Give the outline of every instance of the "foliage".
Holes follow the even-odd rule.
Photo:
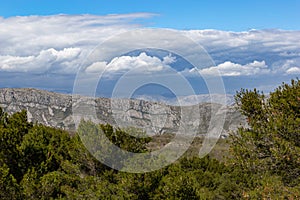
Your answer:
[[[274,187],[280,188],[284,188],[283,191],[299,187],[300,181],[300,102],[300,80],[291,80],[291,84],[283,84],[270,94],[268,98],[258,91],[241,90],[236,96],[236,100],[242,113],[247,117],[249,126],[248,128],[243,127],[239,129],[238,134],[232,136],[232,143],[231,147],[233,158],[232,162],[236,167],[240,167],[243,171],[252,175],[256,174],[263,178],[259,180],[260,188],[264,188],[272,183],[272,178],[274,178]]]
[[[72,137],[65,131],[37,124],[28,123],[25,110],[10,116],[1,111],[1,139],[1,150],[0,187],[1,199],[104,199],[108,198],[117,199],[121,197],[125,199],[158,199],[163,198],[186,199],[212,198],[218,196],[227,196],[219,179],[227,169],[225,165],[207,157],[202,159],[194,158],[182,159],[170,166],[154,172],[137,174],[124,173],[113,170],[97,161],[85,148],[81,142],[81,138],[92,144],[97,143],[99,149],[99,142],[95,139],[101,139],[100,131],[116,145],[131,152],[146,152],[148,143],[152,140],[144,132],[132,128],[124,130],[116,129],[109,125],[96,125],[89,121],[81,121],[79,133]],[[215,188],[219,188],[219,192],[214,194]],[[17,167],[11,164],[14,162]]]
[[[165,145],[173,136],[169,135],[164,138],[149,138],[143,131],[133,128],[123,129],[115,128],[110,125],[95,124],[90,121],[82,121],[76,134],[72,136],[66,131],[28,122],[26,112],[24,111],[9,115],[0,108],[0,199],[300,199],[299,158],[300,152],[299,130],[300,118],[300,85],[299,80],[293,81],[289,84],[284,84],[277,89],[267,98],[258,91],[241,90],[236,96],[237,103],[242,113],[247,117],[249,126],[240,128],[237,134],[230,136],[231,155],[224,162],[208,157],[200,158],[195,156],[193,148],[173,164],[153,172],[136,174],[119,172],[104,165],[92,156],[82,143],[87,144],[93,154],[103,150],[110,152],[110,147],[103,142],[103,137],[108,138],[111,143],[128,151],[139,153],[154,150],[155,142]],[[111,159],[108,154],[101,159]],[[200,144],[200,140],[195,142]]]

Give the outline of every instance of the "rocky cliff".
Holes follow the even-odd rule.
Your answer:
[[[244,119],[234,106],[221,106],[220,104],[204,103],[192,106],[188,106],[183,109],[177,106],[171,106],[161,103],[141,100],[125,99],[115,99],[99,98],[93,99],[79,96],[75,97],[70,95],[56,93],[34,89],[0,89],[0,106],[9,114],[23,110],[27,110],[28,120],[44,124],[48,126],[56,127],[68,130],[75,130],[75,126],[73,112],[74,111],[88,114],[91,107],[95,108],[96,121],[100,123],[109,123],[113,125],[121,127],[130,126],[134,126],[144,128],[149,134],[159,134],[165,132],[176,132],[182,122],[183,111],[185,113],[185,123],[190,126],[196,126],[195,129],[200,134],[206,134],[209,128],[214,126],[214,123],[218,123],[218,115],[222,116],[226,113],[226,117],[223,129],[223,135],[227,135],[229,131],[236,130],[238,126],[246,124]]]

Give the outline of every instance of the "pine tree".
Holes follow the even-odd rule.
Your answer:
[[[236,94],[236,100],[241,112],[247,117],[249,128],[240,128],[238,134],[232,135],[232,140],[231,149],[233,153],[233,162],[235,166],[239,166],[244,170],[250,173],[263,175],[268,174],[279,176],[286,186],[297,186],[300,182],[300,97],[300,80],[291,80],[291,84],[283,84],[270,94],[269,98],[266,98],[264,94],[256,90],[252,91],[246,90],[242,90]]]

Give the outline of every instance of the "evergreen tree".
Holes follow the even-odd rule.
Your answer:
[[[300,183],[300,107],[300,80],[291,80],[291,84],[284,83],[273,92],[266,98],[264,94],[256,90],[242,90],[236,94],[236,101],[241,111],[247,118],[249,127],[240,128],[237,134],[232,135],[232,141],[231,148],[233,155],[232,163],[243,170],[243,173],[248,173],[253,175],[257,174],[261,177],[265,177],[274,176],[279,177],[283,184],[283,187],[298,187]],[[273,178],[277,180],[279,178]]]

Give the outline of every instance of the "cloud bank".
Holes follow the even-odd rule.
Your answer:
[[[42,72],[65,73],[74,73],[79,66],[82,60],[101,42],[116,34],[135,28],[140,27],[134,21],[141,18],[148,18],[153,16],[153,14],[145,13],[138,13],[134,14],[98,16],[90,15],[78,15],[74,16],[66,15],[40,16],[15,17],[7,18],[0,18],[0,41],[1,45],[0,52],[0,71],[15,72]]]
[[[235,71],[240,64],[241,71],[237,73],[233,73],[233,75],[258,75],[256,68],[254,64],[254,69],[244,70],[249,67],[249,63],[258,62],[255,64],[262,63],[266,65],[269,72],[280,74],[284,73],[288,75],[288,71],[292,68],[300,66],[299,57],[300,59],[300,31],[270,30],[253,30],[242,32],[233,32],[214,30],[192,30],[190,31],[186,31],[185,34],[204,46],[213,58],[221,72],[227,71]],[[217,69],[215,67],[209,70]],[[226,73],[225,73],[225,75],[231,75]],[[241,66],[244,66],[242,70]],[[238,65],[233,65],[234,63]],[[252,73],[248,72],[252,71]]]
[[[97,45],[116,34],[144,26],[137,24],[137,20],[150,18],[156,15],[149,13],[134,13],[130,14],[101,16],[89,15],[64,15],[42,16],[31,16],[4,18],[0,18],[0,63],[1,83],[0,87],[17,86],[17,83],[9,83],[9,77],[15,73],[27,73],[27,78],[38,81],[31,86],[35,87],[43,79],[29,74],[52,74],[62,77],[74,77],[82,62]],[[215,66],[211,66],[200,71],[202,74],[214,76],[218,72],[225,77],[261,77],[260,85],[264,84],[265,76],[283,77],[284,76],[295,77],[300,75],[300,31],[272,30],[252,30],[241,32],[235,32],[215,30],[191,30],[187,31],[175,30],[192,39],[204,47],[215,62]],[[94,62],[85,70],[89,73],[97,73],[105,68],[112,74],[118,74],[130,69],[140,68],[149,73],[163,73],[165,68],[176,62],[175,57],[169,56],[162,58],[141,53],[137,56],[118,56],[109,63],[103,62]],[[187,76],[193,76],[194,70],[186,69],[182,72]],[[192,52],[190,48],[183,44],[182,48]],[[23,80],[19,80],[20,87]],[[119,46],[126,45],[120,42]]]

